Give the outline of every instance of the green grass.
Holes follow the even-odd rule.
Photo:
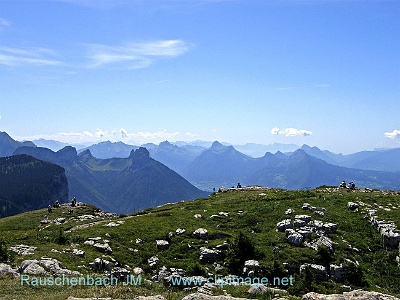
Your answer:
[[[257,191],[232,191],[224,193],[215,193],[208,198],[165,205],[161,207],[148,209],[129,216],[112,219],[100,219],[92,220],[82,223],[103,222],[93,226],[68,232],[72,227],[82,224],[71,221],[61,225],[39,226],[39,221],[47,214],[47,210],[40,210],[0,219],[1,238],[8,245],[24,244],[38,247],[33,256],[25,257],[15,256],[13,263],[17,265],[24,259],[37,259],[45,255],[58,259],[67,268],[78,271],[78,266],[85,265],[103,255],[90,246],[83,245],[83,241],[90,237],[99,237],[110,240],[110,245],[113,250],[112,257],[122,264],[132,267],[141,267],[145,271],[144,278],[149,279],[162,266],[187,269],[216,274],[212,263],[199,263],[199,248],[204,246],[210,248],[227,241],[233,249],[241,232],[254,249],[255,258],[259,260],[261,265],[257,272],[258,276],[269,276],[281,275],[283,263],[323,263],[322,254],[306,247],[294,247],[288,243],[284,233],[276,232],[276,223],[286,218],[285,212],[289,207],[295,210],[294,214],[311,214],[314,220],[338,223],[337,233],[329,236],[336,243],[334,247],[335,251],[329,258],[332,263],[341,264],[346,259],[359,262],[359,267],[351,270],[352,276],[341,282],[335,282],[331,279],[323,280],[304,274],[296,274],[293,286],[287,287],[291,296],[297,297],[308,291],[322,292],[326,293],[343,292],[342,285],[350,285],[352,289],[359,288],[400,296],[400,271],[395,261],[398,249],[382,249],[378,232],[364,219],[362,213],[347,210],[347,201],[362,201],[373,206],[398,207],[389,211],[378,209],[378,219],[392,220],[400,227],[400,195],[377,190],[371,193],[338,191],[324,187],[319,189],[299,191],[289,191],[276,189]],[[54,295],[63,295],[58,299],[65,299],[69,296],[84,297],[90,296],[127,298],[139,295],[159,293],[171,299],[177,299],[190,292],[165,287],[160,284],[149,286],[129,287],[79,287],[60,289],[56,287],[37,288],[21,287],[18,280],[4,276],[0,276],[0,292],[7,299],[22,299],[28,294],[33,293],[37,299],[56,299]],[[59,251],[71,248],[71,244],[80,244],[77,248],[85,251],[86,255],[83,259],[70,254],[50,252],[53,248]],[[223,288],[233,296],[250,297],[247,291],[248,287],[236,287],[228,286]],[[302,205],[306,202],[326,211],[324,217],[318,217],[311,212],[302,210]],[[226,267],[217,274],[225,275],[232,273],[228,268],[233,250],[224,251],[226,257],[218,263]],[[200,227],[207,228],[209,235],[208,241],[200,240],[192,236],[193,231]],[[60,216],[69,218],[67,206],[50,213],[50,220]],[[167,239],[171,246],[166,250],[157,250],[155,242],[159,239]],[[147,259],[156,254],[160,260],[158,268],[153,269],[148,266]],[[80,209],[75,209],[75,214],[93,214],[97,209],[91,206],[87,206]],[[121,226],[108,228],[104,226],[109,221],[121,221],[125,221]],[[220,212],[228,212],[229,216],[210,218]],[[176,228],[183,228],[187,231],[181,235],[175,234]],[[273,295],[253,296],[258,299],[270,299]],[[276,255],[271,252],[274,247],[278,247],[282,250]],[[79,269],[83,274],[91,273],[90,269]],[[360,250],[357,252],[349,248],[348,244]],[[203,218],[195,219],[194,214],[201,214]],[[136,245],[136,238],[142,239],[142,243]]]

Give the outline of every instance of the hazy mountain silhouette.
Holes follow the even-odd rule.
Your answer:
[[[102,159],[113,158],[115,157],[120,158],[127,158],[130,154],[132,150],[140,148],[137,146],[129,145],[122,142],[116,142],[104,141],[106,142],[101,142],[82,149],[82,150],[78,152],[82,152],[86,150],[90,150],[90,151],[94,157]]]

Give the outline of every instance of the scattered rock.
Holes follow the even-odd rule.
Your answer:
[[[311,221],[311,216],[307,215],[297,215],[295,216],[295,220],[298,219],[296,220],[301,220],[306,222],[307,223]]]
[[[175,230],[176,235],[180,235],[186,232],[186,230],[184,229],[179,228]]]
[[[33,255],[35,250],[37,249],[37,247],[31,246],[29,246],[21,244],[22,245],[17,245],[9,248],[11,249],[8,249],[18,254],[19,255],[25,256],[28,255]]]
[[[50,274],[54,276],[66,275],[77,276],[82,275],[78,272],[63,268],[62,264],[57,260],[52,258],[42,257],[40,261],[36,260],[26,260],[22,262],[19,271],[21,273],[35,275],[48,275]]]
[[[169,242],[165,240],[156,240],[156,245],[157,249],[164,250],[169,248]]]
[[[148,261],[149,266],[152,267],[158,264],[159,262],[159,258],[157,256],[153,256],[149,258]]]
[[[207,239],[208,235],[208,233],[207,229],[201,228],[199,228],[193,232],[193,236],[201,239]]]
[[[19,277],[19,275],[18,271],[14,269],[10,266],[4,263],[0,263],[0,275],[11,274],[15,277]]]
[[[83,257],[85,256],[85,252],[83,250],[73,249],[72,254],[77,255],[75,256]]]
[[[290,208],[286,210],[285,213],[287,215],[289,215],[293,213],[294,211],[294,210]]]
[[[358,208],[359,206],[359,204],[352,202],[348,202],[347,206],[350,210],[354,210]]]
[[[219,260],[221,257],[221,251],[215,249],[209,249],[205,247],[201,247],[200,250],[200,261],[205,262],[213,262]]]
[[[259,293],[265,293],[282,294],[287,294],[287,291],[282,289],[268,287],[263,284],[253,284],[249,289],[247,292],[250,294]]]
[[[245,298],[237,298],[230,296],[213,296],[207,295],[200,293],[194,293],[196,294],[191,294],[184,297],[182,300],[248,300]],[[392,300],[391,298],[390,300]]]
[[[302,244],[304,237],[299,233],[296,232],[289,235],[288,238],[289,243],[295,246],[300,246]]]
[[[93,246],[95,247],[97,251],[105,253],[111,253],[113,252],[111,248],[108,243],[102,243],[104,244],[99,243],[95,243]]]
[[[393,296],[376,292],[365,291],[361,290],[353,290],[355,291],[345,292],[342,294],[332,294],[328,295],[320,294],[313,292],[308,293],[302,297],[302,300],[400,300],[400,299]]]
[[[200,214],[195,214],[194,217],[198,219],[202,218],[202,215]]]
[[[292,224],[292,220],[290,219],[286,219],[277,223],[277,230],[281,232],[283,232],[287,229],[293,228]]]
[[[243,274],[247,275],[245,276],[249,276],[253,274],[256,267],[259,267],[259,262],[256,260],[248,260],[244,262]]]
[[[142,268],[138,267],[136,267],[133,269],[133,273],[136,275],[139,275],[143,273],[144,272]]]
[[[326,276],[327,272],[325,267],[321,265],[313,264],[304,264],[300,266],[300,273],[303,273],[308,267],[317,277],[321,277]]]
[[[100,272],[106,271],[110,271],[111,267],[111,263],[108,261],[104,259],[100,258],[96,258],[92,263],[89,263],[89,266],[95,271],[102,271]]]
[[[323,230],[324,228],[325,232],[329,234],[330,233],[335,233],[337,230],[337,224],[333,223],[325,223],[323,226]]]
[[[229,244],[225,241],[222,243],[224,244],[220,244],[214,247],[219,250],[224,250],[229,249]]]
[[[53,220],[55,221],[52,221],[56,224],[60,224],[65,223],[65,220],[67,219],[63,218],[60,217]]]

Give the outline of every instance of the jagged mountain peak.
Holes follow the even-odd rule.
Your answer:
[[[139,147],[138,149],[134,150],[131,151],[129,158],[130,158],[136,161],[142,160],[146,160],[150,159],[150,155],[148,150],[144,147]]]

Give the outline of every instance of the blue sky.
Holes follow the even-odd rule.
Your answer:
[[[104,140],[121,141],[132,144],[164,141],[218,140],[234,144],[255,143],[268,144],[276,142],[281,143],[307,144],[336,152],[348,153],[380,147],[400,147],[400,1],[246,0],[151,1],[124,0],[2,1],[0,8],[0,129],[19,139],[48,138],[72,143],[97,142]]]

